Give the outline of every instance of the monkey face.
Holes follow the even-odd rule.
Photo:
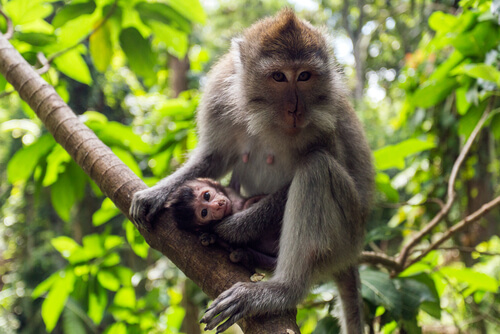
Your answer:
[[[248,30],[243,39],[234,42],[232,52],[238,69],[242,74],[248,114],[246,115],[248,130],[252,135],[259,136],[281,136],[293,142],[305,139],[325,129],[331,131],[334,119],[332,115],[333,79],[331,48],[321,31],[298,19],[290,11],[277,21],[264,20]]]
[[[213,221],[221,220],[232,213],[232,202],[226,195],[215,188],[203,182],[197,181],[190,183],[190,185],[193,189],[195,196],[193,206],[196,218],[199,225],[206,225]]]

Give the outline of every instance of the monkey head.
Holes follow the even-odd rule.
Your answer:
[[[220,184],[211,180],[199,178],[195,180],[189,181],[179,187],[173,194],[166,206],[171,212],[174,220],[177,224],[179,228],[189,230],[209,230],[212,225],[232,213],[232,203],[223,188]]]
[[[239,80],[238,92],[243,92],[248,114],[246,118],[248,131],[253,135],[272,134],[289,142],[309,136],[319,136],[331,131],[335,120],[332,110],[332,100],[335,82],[332,69],[334,65],[331,44],[324,33],[307,22],[297,18],[291,9],[285,9],[277,16],[262,20],[245,31],[242,37],[233,40],[231,52]],[[304,131],[308,126],[311,130]]]

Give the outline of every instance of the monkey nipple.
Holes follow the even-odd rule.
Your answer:
[[[243,163],[247,163],[249,160],[249,153],[244,153],[242,159]]]
[[[274,155],[272,154],[268,154],[266,159],[266,163],[270,165],[274,163]]]

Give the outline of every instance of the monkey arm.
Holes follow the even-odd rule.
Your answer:
[[[216,151],[201,146],[194,150],[192,155],[185,164],[172,174],[161,180],[153,187],[135,193],[132,202],[129,212],[134,221],[143,228],[150,229],[152,220],[163,208],[171,192],[186,181],[192,179],[199,177],[218,178],[227,173],[230,165],[230,157],[226,154],[222,154]]]
[[[215,233],[224,240],[235,245],[243,245],[259,239],[270,231],[274,231],[278,230],[282,220],[287,199],[289,186],[285,186],[276,192],[265,197],[247,209],[227,217],[221,222],[214,227]]]

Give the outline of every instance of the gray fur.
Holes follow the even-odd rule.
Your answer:
[[[198,177],[220,178],[231,170],[247,196],[270,194],[247,210],[228,217],[216,227],[217,234],[230,243],[245,244],[266,234],[272,224],[282,224],[278,261],[274,276],[265,282],[236,284],[217,298],[202,319],[209,329],[217,328],[220,333],[242,317],[276,312],[295,307],[307,294],[311,285],[319,279],[334,277],[339,287],[344,318],[341,322],[345,333],[360,333],[363,327],[356,262],[362,246],[365,222],[371,205],[374,175],[370,152],[361,125],[347,99],[345,87],[332,56],[324,57],[332,52],[322,32],[303,22],[301,28],[317,37],[320,42],[319,51],[284,50],[283,56],[272,56],[272,50],[264,55],[259,55],[258,34],[263,34],[286,17],[294,21],[286,11],[273,18],[259,22],[233,43],[231,51],[218,62],[210,73],[198,114],[199,145],[185,165],[150,189],[136,193],[130,212],[137,224],[147,226],[173,189],[186,180]],[[282,67],[313,68],[318,73],[314,89],[302,94],[307,124],[297,136],[288,136],[280,131],[280,116],[283,100],[262,84],[271,72]],[[265,156],[274,155],[274,164],[267,164]],[[250,158],[247,163],[242,161],[242,156],[249,153]],[[301,56],[294,60],[293,54]]]

